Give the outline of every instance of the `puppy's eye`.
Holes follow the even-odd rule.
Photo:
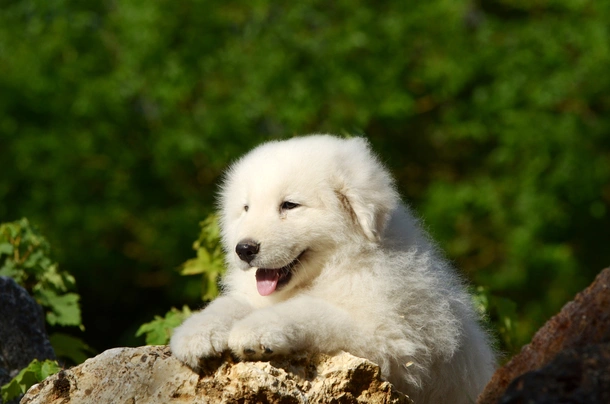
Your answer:
[[[249,210],[249,206],[248,205],[244,205],[243,210],[244,208],[245,213],[246,212]]]
[[[281,210],[290,210],[299,207],[300,205],[296,203],[287,201],[284,201],[281,205]]]

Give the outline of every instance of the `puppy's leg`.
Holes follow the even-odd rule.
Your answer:
[[[234,324],[229,336],[229,348],[239,357],[243,359],[258,359],[275,355],[283,355],[302,350],[313,350],[327,352],[343,349],[356,353],[360,351],[360,347],[353,346],[353,341],[357,328],[348,313],[324,301],[304,296],[296,298],[267,308],[255,311]]]
[[[170,343],[170,347],[175,357],[195,370],[199,367],[200,360],[207,357],[220,356],[228,347],[228,338],[231,328],[235,322],[252,312],[252,306],[230,296],[224,296],[216,299],[203,310],[189,317],[184,323],[174,330]]]

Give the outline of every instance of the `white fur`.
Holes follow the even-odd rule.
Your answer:
[[[407,208],[401,204],[390,175],[373,154],[363,138],[343,139],[326,135],[315,135],[263,144],[238,161],[228,171],[220,197],[222,238],[227,255],[228,270],[223,282],[223,295],[176,329],[170,344],[175,357],[196,369],[202,358],[218,355],[227,348],[243,359],[257,359],[304,350],[328,352],[343,350],[378,363],[384,376],[418,403],[472,403],[491,376],[496,361],[487,336],[479,325],[468,294],[460,279],[438,252]],[[268,296],[262,296],[257,292],[255,274],[257,268],[280,268],[292,262],[302,251],[306,251],[288,283]],[[259,252],[249,265],[235,253],[236,244],[249,238],[261,244]],[[300,205],[292,210],[280,208],[286,200]]]

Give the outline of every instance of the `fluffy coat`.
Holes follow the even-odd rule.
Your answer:
[[[304,350],[328,352],[343,350],[380,364],[383,376],[418,403],[472,403],[493,373],[495,360],[488,336],[481,327],[463,282],[442,256],[405,205],[401,203],[390,175],[372,152],[367,141],[361,138],[343,139],[327,135],[314,135],[263,144],[239,160],[228,170],[220,195],[221,229],[228,269],[223,281],[223,294],[175,330],[170,344],[175,357],[197,370],[203,358],[219,355],[228,349],[243,360],[263,359]]]

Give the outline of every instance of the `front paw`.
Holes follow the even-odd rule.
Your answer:
[[[243,360],[253,360],[266,359],[276,355],[286,355],[292,353],[298,349],[298,345],[295,331],[289,322],[282,321],[281,318],[276,317],[257,312],[236,323],[231,330],[229,335],[228,342],[229,349],[238,357]]]
[[[202,360],[206,358],[215,357],[219,357],[228,347],[229,325],[221,321],[215,321],[209,317],[205,319],[198,319],[193,316],[175,330],[170,342],[170,347],[173,354],[176,358],[190,367],[196,370],[201,368]]]

